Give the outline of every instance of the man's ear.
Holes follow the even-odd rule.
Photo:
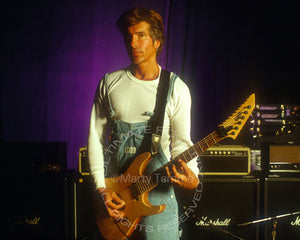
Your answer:
[[[159,40],[155,40],[154,42],[154,46],[157,50],[159,48],[161,44]]]

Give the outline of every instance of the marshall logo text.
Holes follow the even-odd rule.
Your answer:
[[[299,216],[294,220],[296,221],[292,221],[289,223],[293,226],[300,226],[300,217]]]
[[[226,218],[223,220],[219,218],[215,219],[212,218],[210,219],[209,220],[207,216],[202,216],[200,220],[194,224],[196,224],[196,226],[211,226],[209,225],[218,226],[229,226],[231,221],[231,218]]]

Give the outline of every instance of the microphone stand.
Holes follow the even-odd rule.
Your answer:
[[[277,216],[269,217],[252,221],[239,224],[236,225],[239,227],[246,226],[251,224],[255,224],[263,222],[266,222],[272,220],[273,222],[272,226],[273,226],[272,236],[273,240],[277,239],[276,238],[277,230],[276,230],[278,222],[276,221],[277,219],[286,217],[296,215],[300,215],[300,211],[296,212],[295,212],[284,214],[282,214]]]

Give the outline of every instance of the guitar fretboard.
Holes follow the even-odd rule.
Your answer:
[[[197,157],[204,152],[210,147],[214,145],[222,139],[216,131],[214,131],[203,139],[199,141],[195,144],[176,157],[172,160],[167,163],[148,176],[144,176],[138,181],[131,185],[131,191],[134,196],[137,196],[154,188],[161,182],[168,183],[168,178],[165,169],[166,165],[169,167],[174,164],[176,165],[180,159],[186,162],[186,163]]]
[[[216,131],[214,131],[203,139],[199,141],[195,144],[182,153],[176,157],[170,162],[177,161],[180,159],[186,162],[186,163],[197,157],[204,152],[210,147],[214,145],[221,140],[221,139]]]
[[[253,94],[221,125],[219,125],[218,129],[207,136],[192,146],[158,169],[148,176],[142,176],[137,182],[133,183],[130,187],[132,192],[135,197],[156,187],[158,184],[164,182],[161,180],[169,180],[166,173],[165,167],[168,166],[171,171],[171,165],[178,166],[178,161],[181,159],[187,163],[193,159],[194,159],[204,152],[210,147],[214,145],[226,137],[230,137],[233,139],[235,139],[239,133],[249,117],[255,106],[255,94]]]

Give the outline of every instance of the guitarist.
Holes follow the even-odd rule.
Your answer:
[[[91,113],[88,143],[88,152],[91,171],[98,193],[104,198],[108,214],[117,220],[124,217],[122,210],[126,204],[117,194],[105,186],[105,177],[123,174],[130,164],[137,155],[144,152],[148,152],[146,136],[149,131],[149,121],[153,113],[156,100],[157,89],[162,69],[158,64],[156,57],[161,52],[164,42],[164,30],[162,18],[156,11],[142,8],[137,8],[126,12],[119,18],[116,24],[123,35],[126,48],[131,62],[131,66],[106,75],[100,82],[97,88]],[[191,99],[189,89],[177,75],[170,73],[169,93],[165,110],[160,146],[157,153],[147,166],[144,174],[149,174],[192,145],[190,137],[190,117]],[[162,213],[154,215],[143,217],[137,228],[139,239],[163,240],[174,240],[179,239],[178,222],[178,209],[172,184],[160,184],[149,193],[149,201],[154,205],[165,204],[166,208]],[[180,166],[172,166],[166,170],[168,176],[165,180],[186,189],[195,189],[199,183],[197,163],[194,159],[188,163],[180,161]]]

